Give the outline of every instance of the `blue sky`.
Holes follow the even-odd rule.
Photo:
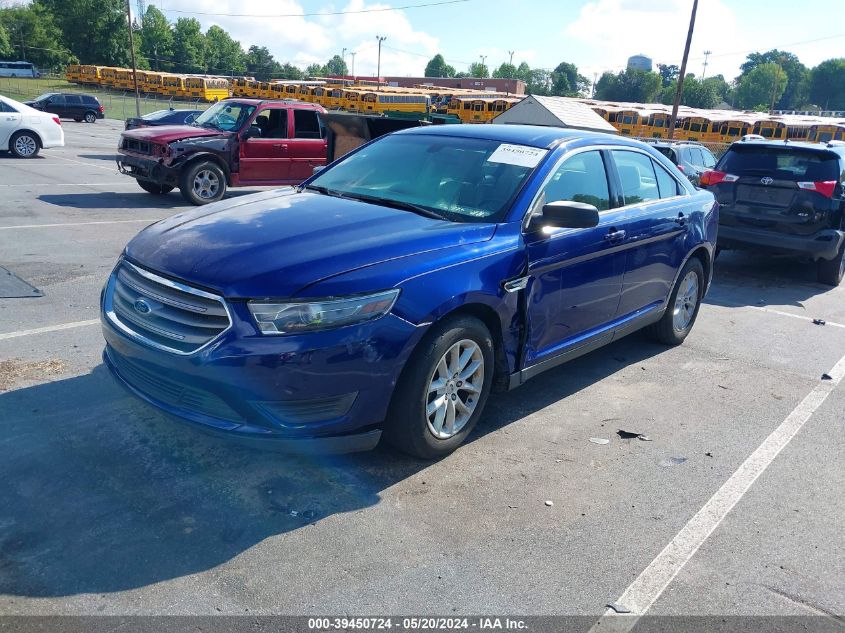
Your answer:
[[[629,54],[644,53],[658,62],[679,64],[693,0],[592,0],[588,1],[544,0],[469,0],[453,4],[396,11],[301,17],[304,13],[350,11],[425,3],[437,0],[419,0],[326,2],[322,0],[216,0],[207,3],[194,0],[146,0],[162,9],[171,20],[184,16],[196,17],[205,28],[216,23],[230,31],[246,47],[252,43],[267,46],[278,59],[303,66],[312,61],[324,62],[333,55],[355,50],[355,74],[376,74],[376,35],[387,35],[382,54],[382,75],[421,75],[428,57],[440,51],[459,71],[485,54],[487,66],[494,67],[507,60],[509,50],[515,51],[514,62],[526,61],[530,66],[552,68],[562,61],[574,62],[585,76],[623,68]],[[701,75],[704,50],[712,50],[706,75],[722,73],[729,79],[736,75],[747,51],[778,47],[793,51],[810,67],[830,57],[845,56],[845,24],[841,19],[841,4],[828,0],[803,0],[799,16],[794,3],[783,0],[700,0],[689,71]],[[195,14],[190,12],[248,14],[255,17]],[[294,14],[300,17],[266,17],[270,15]],[[351,66],[352,56],[347,52],[346,61]]]

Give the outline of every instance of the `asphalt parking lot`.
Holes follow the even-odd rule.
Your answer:
[[[92,125],[64,122],[67,145],[25,162],[0,153],[0,264],[44,291],[41,298],[0,299],[0,547],[0,614],[569,614],[601,616],[610,601],[658,615],[845,615],[843,411],[845,407],[845,289],[818,285],[811,267],[741,253],[723,253],[696,327],[683,346],[667,350],[636,335],[538,377],[516,391],[492,396],[485,419],[465,446],[439,463],[422,463],[385,450],[350,456],[297,457],[242,449],[176,424],[125,394],[104,370],[97,307],[99,291],[124,244],[143,226],[185,208],[178,192],[157,199],[117,172],[113,158],[121,124],[108,120]],[[619,438],[619,429],[647,435],[652,441]]]

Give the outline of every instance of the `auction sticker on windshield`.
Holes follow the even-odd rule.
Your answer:
[[[502,144],[487,158],[488,162],[501,163],[531,168],[536,167],[549,150],[520,145],[510,144]]]

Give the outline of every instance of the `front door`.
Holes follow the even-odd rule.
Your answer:
[[[291,142],[289,143],[290,165],[290,178],[297,184],[313,175],[315,167],[327,164],[327,145],[326,136],[318,114],[315,110],[291,109],[292,119]]]
[[[617,313],[625,266],[624,244],[626,240],[624,210],[612,208],[605,158],[599,150],[590,150],[570,156],[559,166],[544,185],[533,211],[538,212],[544,204],[561,200],[568,200],[592,204],[600,210],[600,221],[597,227],[585,229],[558,229],[531,231],[526,236],[529,264],[526,298],[529,330],[524,363],[531,366],[593,342],[609,340],[612,336],[610,325]]]
[[[65,105],[65,99],[63,95],[54,95],[46,101],[44,111],[55,115],[61,118],[66,118]]]
[[[8,148],[10,137],[21,125],[22,115],[15,110],[12,106],[0,101],[0,147],[4,147]]]
[[[257,110],[250,124],[261,129],[261,135],[240,142],[240,183],[281,184],[290,181],[290,159],[287,108],[281,104],[269,104]]]

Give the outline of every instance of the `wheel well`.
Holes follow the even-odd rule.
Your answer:
[[[19,133],[25,132],[31,134],[36,140],[38,144],[39,148],[43,147],[43,143],[41,138],[39,134],[33,130],[29,129],[21,129],[17,130],[10,136],[9,141],[8,149],[12,150],[11,149],[12,145],[12,141]]]
[[[227,185],[231,185],[230,171],[228,165],[220,158],[214,154],[208,153],[199,154],[189,157],[181,167],[180,169],[187,169],[197,162],[206,161],[215,163],[223,172],[227,182]]]
[[[698,247],[692,254],[690,258],[694,257],[700,260],[705,273],[705,277],[708,281],[711,276],[711,258],[709,253],[705,247]]]
[[[438,322],[458,316],[473,316],[484,323],[491,335],[494,348],[495,360],[494,375],[492,387],[496,391],[506,391],[509,383],[509,371],[502,338],[502,326],[500,318],[494,309],[484,304],[476,303],[461,306],[441,317]]]

